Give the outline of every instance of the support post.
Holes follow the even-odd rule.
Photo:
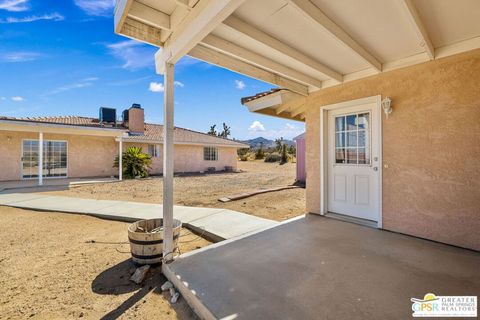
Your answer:
[[[43,185],[43,132],[39,132],[39,136],[38,155],[38,185],[41,186]]]
[[[123,179],[123,141],[122,137],[120,137],[119,142],[119,181],[122,181]]]
[[[164,123],[163,146],[163,216],[163,224],[164,228],[163,237],[163,253],[164,261],[169,261],[173,259],[173,194],[174,148],[173,140],[174,136],[174,64],[166,63],[165,65],[164,82]]]

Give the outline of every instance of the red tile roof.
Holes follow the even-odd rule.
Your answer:
[[[122,122],[118,122],[116,127],[102,125],[98,119],[94,118],[75,116],[41,117],[28,117],[24,118],[6,117],[0,116],[0,120],[22,121],[27,122],[45,123],[63,125],[82,126],[100,128],[125,129]],[[190,144],[200,144],[225,146],[241,148],[245,148],[250,146],[230,139],[226,139],[191,130],[183,128],[175,127],[174,136],[175,143]],[[145,130],[144,134],[131,134],[127,137],[122,139],[127,142],[152,142],[159,143],[163,142],[163,125],[155,124],[145,123]]]
[[[241,98],[241,103],[244,104],[251,101],[267,96],[280,91],[282,90],[286,90],[288,89],[277,88],[273,88],[273,89],[263,92],[255,94],[257,95],[245,97]]]

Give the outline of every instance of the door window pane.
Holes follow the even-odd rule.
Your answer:
[[[338,132],[346,130],[345,129],[345,117],[343,116],[339,116],[341,117],[336,117],[335,120],[336,131]]]
[[[344,147],[345,145],[345,133],[337,133],[336,136],[336,147]]]
[[[336,163],[345,163],[345,149],[341,148],[337,148],[336,151]]]
[[[347,146],[350,147],[357,147],[357,132],[348,132],[347,135]]]
[[[345,116],[341,116],[335,117],[335,141],[336,163],[357,164],[370,164],[370,124],[369,126],[370,117],[370,113],[360,113],[358,114],[352,114]]]
[[[350,115],[346,117],[347,126],[347,130],[356,130],[357,128],[357,124],[356,126],[357,120],[356,121],[357,115]]]
[[[358,128],[361,129],[368,129],[369,125],[369,113],[358,114]]]
[[[357,162],[357,149],[355,148],[350,148],[346,149],[346,163],[352,164],[356,164]]]

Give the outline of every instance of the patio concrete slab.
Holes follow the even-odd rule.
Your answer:
[[[480,253],[403,235],[318,216],[309,215],[237,240],[231,239],[181,256],[173,262],[163,266],[166,275],[179,289],[184,297],[201,318],[211,319],[408,319],[412,317],[410,298],[421,298],[427,293],[431,292],[437,295],[478,295],[480,291]]]
[[[4,205],[28,209],[85,214],[107,219],[130,222],[145,219],[162,217],[162,204],[154,204],[120,201],[86,199],[26,193],[0,193],[0,205]],[[220,241],[255,231],[278,224],[274,221],[260,218],[235,211],[223,209],[174,206],[174,218],[179,219],[185,226],[204,234],[215,241]]]
[[[195,228],[200,232],[200,229],[212,234],[208,236],[215,235],[222,239],[229,239],[241,236],[252,232],[256,232],[279,224],[277,222],[266,219],[256,217],[255,220],[250,219],[251,215],[239,215],[235,212],[230,210],[222,210],[216,213],[190,222],[190,225]]]

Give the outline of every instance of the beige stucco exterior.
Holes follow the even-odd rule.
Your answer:
[[[202,145],[186,145],[178,144],[174,146],[174,170],[176,173],[197,172],[207,171],[207,168],[214,167],[217,171],[221,171],[225,170],[225,166],[230,166],[235,170],[237,167],[237,152],[236,148],[228,147],[218,147],[218,161],[208,161],[204,160],[203,147]],[[152,158],[152,163],[150,173],[153,174],[161,174],[163,171],[163,149],[160,144],[160,157],[156,157]],[[124,144],[125,148],[133,146],[141,147],[144,153],[148,152],[148,144],[142,143],[129,143]]]
[[[113,162],[119,151],[119,144],[114,137],[103,137],[44,133],[44,140],[60,140],[67,141],[68,159],[68,177],[72,178],[85,177],[98,177],[118,175],[118,169],[113,168]],[[218,161],[203,161],[203,145],[175,145],[174,152],[175,172],[193,172],[206,171],[208,167],[215,167],[217,171],[225,170],[225,166],[230,166],[236,169],[237,157],[236,147],[218,147]],[[18,180],[22,178],[21,166],[22,144],[22,139],[38,139],[38,133],[17,131],[0,131],[0,181]],[[160,146],[160,157],[152,159],[151,174],[161,174],[163,169],[162,150]],[[142,147],[144,153],[148,153],[148,144],[134,143],[124,143],[124,150],[132,145]]]
[[[480,250],[480,49],[470,52],[385,73],[317,91],[307,98],[306,124],[307,162],[307,211],[318,214],[320,207],[320,110],[321,106],[377,95],[392,98],[393,112],[387,120],[382,113],[383,157],[383,178],[383,228],[468,248]]]

